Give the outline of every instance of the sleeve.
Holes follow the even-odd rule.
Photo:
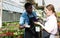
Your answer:
[[[50,34],[54,29],[54,25],[55,27],[56,23],[55,21],[51,19],[52,20],[50,20],[45,24],[45,28]]]
[[[37,17],[37,16],[36,12],[33,12],[34,16]]]
[[[22,16],[21,15],[19,23],[20,25],[24,25],[24,17]]]

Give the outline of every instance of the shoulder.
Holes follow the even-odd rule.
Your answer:
[[[54,15],[50,17],[49,20],[49,21],[53,23],[57,22],[57,19]]]
[[[36,14],[36,12],[34,11],[31,13]]]
[[[37,16],[37,15],[35,11],[31,12],[35,15],[33,16]]]
[[[56,20],[57,19],[55,15],[54,14],[51,18],[52,20]]]
[[[25,17],[27,15],[26,12],[23,12],[21,16],[21,17]]]

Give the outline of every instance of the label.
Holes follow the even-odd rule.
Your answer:
[[[36,32],[40,32],[40,27],[38,26],[35,27]]]

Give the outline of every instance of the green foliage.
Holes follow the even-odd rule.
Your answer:
[[[57,12],[57,16],[60,17],[60,12]]]
[[[24,34],[24,29],[19,29],[19,22],[5,22],[1,23],[3,24],[1,29],[2,29],[0,32],[0,34],[9,33],[7,32],[12,32],[13,33],[13,37],[15,38],[21,35],[23,36]],[[3,38],[5,36],[1,37]],[[6,38],[8,38],[7,35]],[[10,37],[11,37],[11,36],[10,35]]]
[[[7,24],[8,23],[4,22],[3,21],[2,26],[6,26]]]

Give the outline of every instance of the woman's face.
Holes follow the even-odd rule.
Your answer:
[[[47,10],[49,9],[45,8],[46,15],[49,16],[52,14],[52,10]]]

